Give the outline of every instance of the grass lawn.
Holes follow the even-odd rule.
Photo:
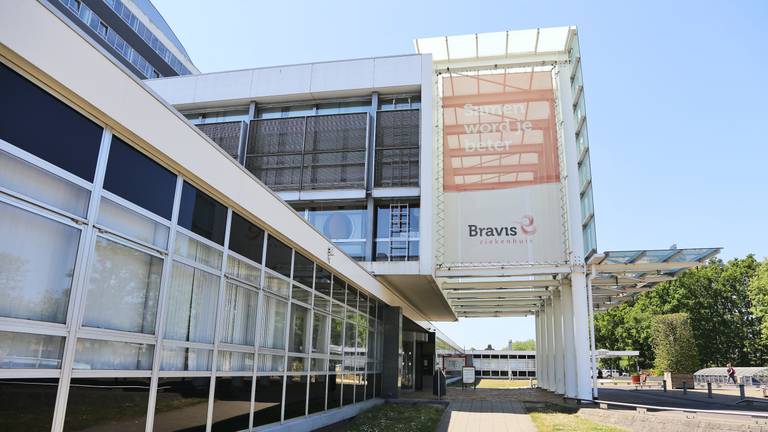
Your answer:
[[[444,407],[437,405],[415,404],[397,404],[385,403],[362,413],[349,422],[342,424],[337,428],[333,428],[334,431],[355,432],[434,432],[444,411]]]
[[[549,404],[542,405],[536,404],[534,405],[526,405],[529,414],[539,432],[586,432],[590,431],[605,432],[623,432],[624,429],[609,425],[600,424],[580,417],[576,414],[578,409],[561,405]]]

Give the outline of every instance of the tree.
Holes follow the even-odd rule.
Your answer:
[[[757,336],[754,341],[754,352],[757,362],[752,364],[756,364],[765,365],[768,357],[768,258],[762,262],[757,270],[755,275],[750,282],[748,288],[748,292],[751,304],[751,312],[757,322]]]
[[[653,337],[653,348],[655,355],[655,367],[660,370],[681,373],[692,373],[699,369],[698,353],[689,316],[685,313],[675,313],[671,314],[659,315],[653,318],[651,329]]]
[[[527,339],[529,340],[516,341],[510,340],[507,348],[508,350],[525,351],[535,351],[535,339]]]
[[[491,344],[488,344],[488,345],[485,350],[490,350],[490,351],[494,350],[494,349]]]

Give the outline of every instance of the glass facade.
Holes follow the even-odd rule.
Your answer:
[[[298,417],[369,398],[377,382],[362,377],[380,374],[380,357],[367,347],[382,343],[377,301],[223,204],[121,138],[52,97],[40,97],[40,88],[2,65],[0,87],[12,81],[14,98],[36,98],[35,111],[64,113],[72,130],[86,131],[67,144],[67,151],[83,159],[78,161],[61,154],[62,139],[35,130],[42,138],[30,144],[22,137],[30,131],[25,122],[0,122],[0,162],[17,176],[11,181],[0,172],[0,293],[7,300],[0,305],[0,391],[0,430],[52,430],[94,430],[144,430],[149,423],[157,431],[204,430],[237,431]],[[8,97],[0,100],[0,118],[9,119],[21,108]],[[74,197],[85,197],[86,205],[52,196],[51,184]],[[213,414],[212,425],[205,425],[209,408]],[[54,408],[63,415],[54,420]],[[92,166],[79,162],[100,161]]]

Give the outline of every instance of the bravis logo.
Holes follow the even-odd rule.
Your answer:
[[[481,226],[473,224],[468,224],[467,227],[469,237],[516,237],[520,233],[529,236],[535,234],[536,230],[534,223],[533,217],[529,215],[525,215],[516,225],[504,226]]]

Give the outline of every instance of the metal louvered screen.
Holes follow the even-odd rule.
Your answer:
[[[276,190],[309,190],[365,187],[365,157],[368,114],[364,113],[256,120],[252,120],[246,155],[246,168],[267,185]]]
[[[368,115],[364,113],[349,114],[308,117],[302,180],[303,189],[315,190],[320,189],[358,188],[365,188],[365,159],[366,139]]]
[[[377,116],[376,132],[375,179],[374,186],[379,187],[406,187],[419,185],[419,110],[402,110],[398,111],[380,111]]]
[[[229,122],[197,125],[198,128],[220,147],[236,160],[238,159],[242,127],[243,122],[237,121],[235,122]]]

